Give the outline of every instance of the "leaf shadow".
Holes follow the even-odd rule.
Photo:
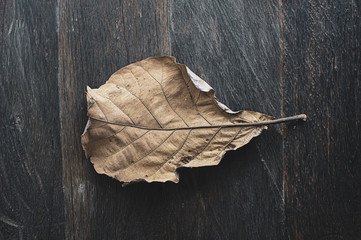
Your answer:
[[[94,172],[96,181],[95,199],[103,199],[93,204],[98,212],[107,213],[101,215],[104,221],[111,223],[105,231],[114,231],[113,226],[129,226],[129,220],[133,224],[121,233],[131,238],[137,231],[143,231],[145,236],[150,233],[165,238],[170,234],[174,234],[184,229],[190,230],[188,238],[192,238],[196,232],[221,239],[226,239],[248,228],[251,231],[257,231],[260,227],[271,228],[279,228],[283,213],[282,201],[277,190],[277,184],[281,185],[282,177],[277,176],[282,172],[276,163],[271,162],[278,161],[281,153],[282,138],[276,128],[271,128],[245,146],[235,151],[228,151],[218,166],[195,168],[179,168],[180,182],[176,184],[171,182],[161,183],[151,183],[141,182],[124,187],[120,183],[104,175],[99,175]],[[141,227],[148,224],[156,227],[151,230]],[[268,162],[268,171],[261,159]],[[113,219],[116,215],[128,217]],[[266,216],[272,216],[273,219],[266,219]],[[223,222],[232,223],[224,226]],[[273,214],[265,212],[270,210]],[[163,224],[166,220],[169,224]],[[273,173],[274,179],[270,178]]]

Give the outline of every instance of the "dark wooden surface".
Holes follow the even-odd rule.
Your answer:
[[[361,152],[360,148],[361,90],[361,3],[357,1],[253,1],[245,0],[229,1],[143,0],[129,1],[62,0],[56,1],[0,1],[0,133],[0,239],[348,239],[359,239],[361,232]],[[130,63],[153,55],[172,55],[210,83],[215,89],[219,99],[234,110],[245,109],[258,111],[278,117],[304,113],[310,117],[306,123],[273,126],[239,150],[227,153],[220,166],[195,169],[180,169],[181,183],[141,183],[122,188],[119,182],[96,173],[82,151],[80,137],[86,122],[85,90],[87,85],[95,88],[104,83],[113,72]]]
[[[65,228],[64,213],[65,209],[62,185],[62,160],[60,148],[60,135],[58,79],[58,39],[57,30],[56,1],[49,2],[35,0],[31,1],[0,1],[0,35],[0,108],[0,218],[0,239],[63,239]]]
[[[284,169],[286,230],[288,238],[307,239],[359,239],[361,235],[361,131],[360,127],[361,113],[361,51],[360,47],[361,33],[361,2],[339,0],[330,2],[324,1],[309,1],[302,3],[295,1],[284,2],[282,9],[282,25],[281,29],[282,41],[283,104],[283,111],[285,115],[301,112],[306,112],[309,118],[308,122],[304,124],[286,127],[284,133],[285,140],[284,159]]]

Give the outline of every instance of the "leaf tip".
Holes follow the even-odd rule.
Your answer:
[[[91,91],[92,89],[87,85],[86,89],[87,87],[87,91]]]

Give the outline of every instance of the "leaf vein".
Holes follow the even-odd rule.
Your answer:
[[[145,70],[143,66],[139,65],[136,65],[143,69],[144,73],[145,72],[155,80],[161,88],[163,94],[169,106],[176,115],[183,121],[186,126],[189,126],[184,119],[180,116],[178,112],[176,112],[172,105],[171,105],[167,96],[165,93],[163,86],[156,78],[147,71]],[[163,64],[162,66],[162,83],[163,81]]]
[[[102,138],[97,139],[92,141],[92,143],[98,142],[109,138],[115,136],[123,131],[126,127],[124,127],[119,130],[115,132],[109,136]]]
[[[129,90],[124,87],[118,86],[116,87],[121,88],[125,90],[140,101],[141,103],[147,110],[149,112],[153,118],[162,129],[163,127],[159,122],[154,115],[145,104],[139,97],[134,94]]]
[[[144,159],[155,151],[170,138],[175,132],[174,130],[172,133],[167,136],[164,140],[155,147],[152,149],[145,155],[139,159],[138,159],[131,164],[133,165],[139,162]],[[127,167],[123,169],[121,170],[123,170],[127,168]]]
[[[129,115],[125,113],[122,109],[118,108],[120,107],[118,106],[109,98],[105,96],[102,96],[107,99],[117,108],[126,116],[130,119],[130,120],[135,126],[135,123]]]
[[[135,142],[141,138],[149,132],[151,131],[149,130],[147,131],[138,137],[133,140],[132,141],[121,148],[119,149],[115,152],[107,156],[104,156],[104,158],[108,158],[118,153]]]
[[[166,160],[154,173],[149,176],[151,176],[155,175],[167,162],[182,150],[185,144],[188,139],[190,134],[193,129],[191,129],[188,133],[181,146],[168,158]]]
[[[99,103],[95,101],[95,102],[100,110],[103,114],[106,120],[107,122],[108,120],[108,119],[105,113],[100,106],[100,104]]]
[[[221,153],[230,145],[228,144],[231,144],[240,133],[242,129],[243,128],[240,128],[230,141],[226,144],[224,148],[217,154],[217,159]]]
[[[215,132],[207,143],[198,154],[191,159],[188,163],[192,161],[197,158],[197,157],[203,153],[207,146],[209,146],[209,145],[218,133],[219,133],[222,128],[223,127],[219,127],[217,131]]]
[[[196,103],[190,91],[189,86],[189,82],[192,82],[188,74],[189,79],[188,84],[186,81],[182,70],[180,68],[181,73],[183,77],[183,79],[182,77],[184,83],[185,83],[187,90],[194,105],[194,106],[201,117],[210,125],[212,125],[203,115],[200,111],[198,107],[197,102]],[[199,94],[200,96],[201,92],[198,88]]]

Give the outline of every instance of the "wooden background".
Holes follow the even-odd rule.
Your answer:
[[[0,0],[0,239],[293,239],[359,239],[361,234],[361,106],[361,3],[357,0],[292,0],[288,1],[278,0],[152,0],[115,1],[77,0]],[[80,137],[86,122],[85,90],[87,85],[95,89],[104,83],[113,72],[130,63],[153,55],[173,55],[214,87],[220,100],[235,110],[246,109],[258,111],[278,117],[304,113],[310,118],[306,123],[273,126],[246,146],[236,151],[227,153],[220,166],[195,169],[181,169],[181,183],[141,183],[122,188],[120,183],[105,176],[96,174],[90,162],[86,160],[80,144]]]

